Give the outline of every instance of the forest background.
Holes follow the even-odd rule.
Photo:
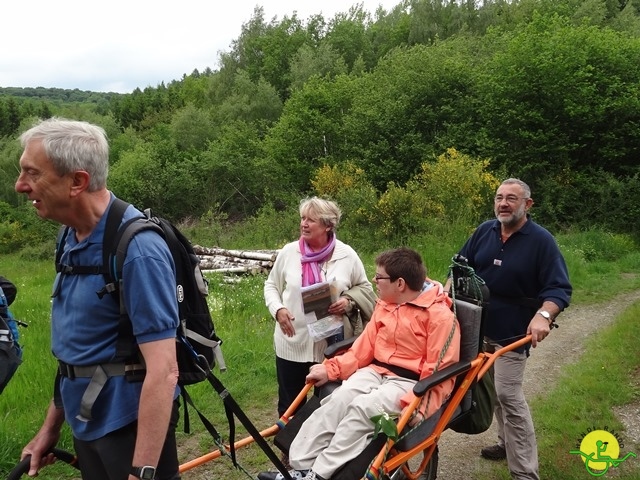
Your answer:
[[[21,149],[16,137],[39,117],[60,116],[91,121],[105,127],[111,142],[109,187],[121,197],[182,224],[196,242],[246,248],[278,248],[295,236],[298,201],[311,193],[335,198],[345,211],[339,237],[368,252],[405,242],[428,231],[457,228],[462,239],[478,221],[491,217],[492,196],[498,181],[508,176],[520,177],[533,188],[534,218],[554,232],[595,228],[638,238],[640,209],[640,2],[617,0],[558,0],[482,1],[404,0],[389,12],[380,9],[372,16],[357,5],[331,19],[287,17],[267,21],[258,6],[229,51],[219,54],[217,70],[194,71],[175,81],[122,94],[46,88],[0,88],[0,253],[27,248],[29,255],[50,255],[56,225],[43,226],[26,199],[13,191]]]

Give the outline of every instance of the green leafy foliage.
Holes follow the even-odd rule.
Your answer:
[[[375,424],[373,439],[377,438],[380,433],[382,433],[387,436],[387,438],[397,441],[399,437],[396,423],[393,417],[392,417],[386,412],[381,413],[381,414],[371,417],[371,421]]]
[[[257,7],[228,52],[220,54],[218,70],[194,70],[180,79],[120,95],[53,89],[0,88],[0,200],[17,207],[23,199],[13,191],[21,151],[15,139],[35,118],[53,115],[95,122],[106,129],[111,143],[111,188],[120,196],[176,220],[195,221],[210,212],[225,214],[229,222],[249,219],[267,202],[284,211],[313,189],[327,188],[313,184],[315,172],[326,165],[341,168],[349,162],[364,172],[355,184],[325,193],[340,202],[345,213],[341,236],[360,243],[376,235],[384,242],[404,242],[438,222],[453,220],[470,224],[490,214],[490,203],[482,206],[488,182],[475,183],[449,170],[489,161],[484,170],[495,178],[517,176],[532,186],[535,219],[553,230],[599,227],[640,236],[636,219],[640,202],[640,171],[636,159],[640,146],[640,19],[638,2],[559,0],[530,0],[518,2],[449,2],[417,0],[401,2],[389,12],[379,9],[371,16],[359,4],[329,20],[317,14],[304,21],[295,15],[265,21],[263,8]],[[432,161],[450,149],[473,160],[470,164]],[[4,230],[8,245],[13,245],[14,227],[6,223]],[[442,193],[458,189],[456,198]],[[453,181],[432,183],[439,176]]]

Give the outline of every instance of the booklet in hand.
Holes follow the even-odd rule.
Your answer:
[[[319,283],[301,288],[304,313],[309,332],[314,341],[318,341],[331,336],[339,332],[343,324],[342,316],[329,313],[329,306],[338,299],[338,294],[334,282],[326,282]]]

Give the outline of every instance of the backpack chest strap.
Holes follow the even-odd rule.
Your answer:
[[[97,275],[102,275],[109,272],[102,266],[84,266],[78,265],[56,264],[56,272],[64,274]]]

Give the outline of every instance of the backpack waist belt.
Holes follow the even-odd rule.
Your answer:
[[[375,359],[371,362],[374,364],[385,368],[389,370],[395,374],[401,377],[417,381],[420,380],[420,375],[417,373],[408,369],[398,366],[385,363]]]
[[[91,410],[97,398],[109,377],[118,376],[123,376],[132,377],[145,371],[145,367],[142,363],[129,364],[122,362],[109,363],[85,366],[74,366],[58,360],[58,368],[59,374],[72,380],[76,378],[92,378],[85,391],[81,400],[80,412],[75,418],[86,422],[92,420]]]

